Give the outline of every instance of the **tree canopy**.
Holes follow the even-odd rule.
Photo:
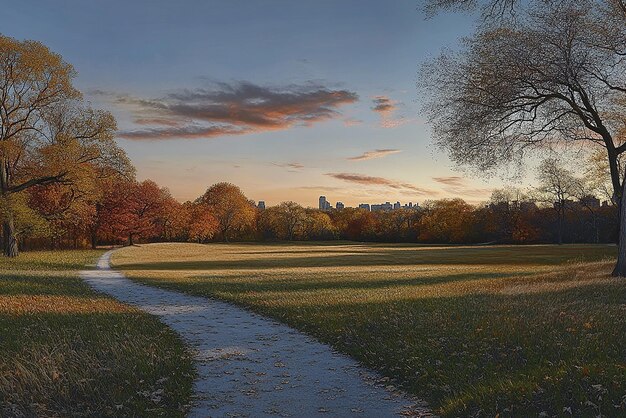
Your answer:
[[[464,40],[462,49],[457,52],[446,52],[423,68],[422,86],[428,97],[426,106],[436,143],[447,151],[455,162],[478,169],[483,174],[513,162],[521,162],[528,150],[578,146],[589,151],[602,150],[610,174],[613,200],[622,207],[626,206],[625,182],[620,167],[620,158],[626,151],[626,8],[623,0],[532,0],[525,2],[510,0],[467,1],[463,0],[434,0],[429,3],[432,9],[455,7],[482,7],[483,19],[475,34]],[[626,210],[620,212],[620,250],[614,275],[626,275]],[[579,168],[589,162],[582,160]]]
[[[34,187],[55,184],[67,185],[74,196],[85,191],[96,178],[116,172],[131,172],[130,164],[125,154],[116,144],[113,138],[116,126],[113,116],[107,112],[92,109],[83,102],[80,92],[74,88],[72,81],[76,75],[74,68],[42,44],[34,41],[20,41],[0,35],[0,195],[9,209],[14,195]],[[3,218],[4,254],[11,256],[16,255],[18,250],[13,211],[8,209]]]

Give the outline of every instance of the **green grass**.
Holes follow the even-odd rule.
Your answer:
[[[194,373],[190,359],[177,335],[153,317],[90,290],[78,277],[78,271],[95,262],[101,251],[27,252],[14,259],[0,258],[0,416],[35,416],[58,417],[85,416],[183,416],[188,407]]]
[[[341,245],[157,244],[121,250],[114,255],[114,264],[132,278],[153,285],[231,301],[280,320],[313,335],[388,376],[405,389],[426,399],[437,412],[445,416],[534,416],[543,412],[554,416],[616,416],[626,416],[626,280],[608,277],[615,246],[572,245],[560,246],[437,247],[431,246],[348,244]]]

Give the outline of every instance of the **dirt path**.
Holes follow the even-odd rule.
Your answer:
[[[125,278],[121,273],[111,270],[109,264],[111,251],[100,257],[97,270],[81,272],[82,278],[95,289],[157,316],[166,324],[179,333],[194,351],[198,378],[194,384],[195,400],[190,417],[317,417],[361,417],[430,416],[422,404],[377,382],[377,376],[349,358],[334,351],[329,347],[287,326],[227,303],[139,284]]]

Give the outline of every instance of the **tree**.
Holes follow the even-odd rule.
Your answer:
[[[425,212],[421,218],[420,240],[428,242],[449,243],[463,243],[470,242],[473,223],[473,212],[474,208],[461,199],[444,199],[425,202],[424,207]]]
[[[558,244],[563,244],[563,230],[566,210],[573,200],[579,187],[579,179],[575,178],[572,172],[563,167],[561,163],[555,159],[545,159],[539,166],[537,173],[537,178],[539,185],[536,189],[538,200],[546,203],[555,210],[557,217],[557,240]]]
[[[37,211],[49,224],[49,237],[51,238],[53,247],[65,238],[70,240],[74,247],[78,247],[78,242],[85,236],[91,225],[96,212],[93,200],[99,192],[88,185],[78,189],[71,184],[53,183],[55,184],[35,186],[29,189],[27,193],[29,197],[28,206]]]
[[[305,209],[305,218],[302,227],[302,231],[305,239],[330,239],[335,238],[336,230],[328,213],[315,209]]]
[[[219,223],[218,221],[208,208],[201,204],[193,204],[189,207],[190,213],[190,217],[188,227],[188,239],[195,242],[204,243],[211,239],[216,233],[219,227]]]
[[[356,241],[365,241],[375,238],[375,231],[377,227],[377,221],[373,212],[364,209],[356,208],[346,208],[342,210],[330,212],[335,227],[340,231],[341,238]]]
[[[49,236],[51,228],[49,223],[38,211],[31,208],[28,204],[27,194],[15,194],[9,199],[0,197],[0,222],[4,222],[10,215],[13,222],[14,233],[17,240],[27,236],[33,237],[40,237]]]
[[[12,201],[16,195],[33,187],[58,183],[67,184],[78,184],[83,177],[96,175],[105,168],[126,166],[128,161],[123,153],[114,142],[115,121],[110,113],[91,109],[82,104],[80,92],[71,85],[76,74],[72,66],[42,44],[32,41],[20,41],[0,35],[0,197],[5,207],[2,232],[3,238],[3,251],[6,256],[18,256],[18,247]]]
[[[581,142],[588,142],[594,147],[602,147],[608,164],[615,201],[621,202],[626,199],[625,186],[618,165],[619,158],[626,150],[624,132],[626,124],[626,84],[624,78],[626,71],[626,20],[621,1],[579,0],[541,0],[519,3],[509,0],[493,0],[482,3],[488,8],[506,5],[516,8],[517,19],[487,19],[474,36],[466,40],[464,49],[459,54],[445,54],[425,67],[423,84],[430,97],[427,106],[437,144],[448,151],[455,162],[473,166],[485,172],[512,161],[520,161],[527,150],[556,145],[572,146]],[[620,223],[619,255],[614,275],[626,275],[626,221]],[[469,5],[465,0],[438,0],[439,5]],[[620,210],[620,219],[626,218],[626,211]]]
[[[300,232],[306,220],[306,213],[303,207],[292,201],[283,202],[278,205],[278,221],[283,232],[283,237],[289,240],[293,240],[297,232]]]
[[[222,239],[227,242],[233,237],[234,233],[253,226],[256,215],[256,210],[253,204],[246,197],[243,193],[240,188],[230,183],[223,182],[215,184],[208,189],[203,196],[198,199],[197,203],[203,203],[218,221],[218,230]]]
[[[138,239],[148,239],[160,236],[163,232],[164,219],[168,216],[168,203],[171,197],[168,190],[160,187],[151,180],[140,182],[124,180],[116,182],[114,187],[108,191],[104,199],[99,213],[101,217],[98,222],[100,226],[99,231],[100,236],[106,240],[119,241],[126,240],[129,245],[134,245]]]

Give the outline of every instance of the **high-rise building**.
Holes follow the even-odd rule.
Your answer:
[[[401,208],[401,205],[399,201],[395,203],[394,202],[393,209],[396,210],[397,210]]]
[[[372,204],[371,206],[371,210],[372,212],[379,211],[392,211],[394,206],[389,202],[385,202],[384,204]]]
[[[599,208],[601,204],[599,199],[598,199],[594,196],[585,196],[580,199],[581,204],[589,208]]]
[[[266,206],[265,207],[265,202],[263,201],[258,201],[257,208],[261,210],[265,210]]]
[[[359,204],[359,209],[364,209],[368,211],[370,211],[370,205],[368,204]]]
[[[328,203],[325,196],[320,196],[319,199],[319,210],[326,210],[327,208]]]
[[[336,208],[337,210],[341,210],[344,209],[345,206],[344,205],[342,202],[337,202],[336,204]]]

